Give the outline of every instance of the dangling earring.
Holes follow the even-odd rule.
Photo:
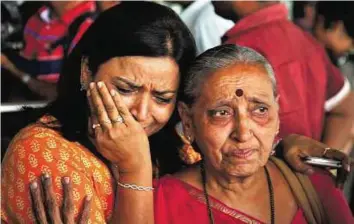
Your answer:
[[[271,155],[274,155],[276,151],[275,151],[277,146],[278,146],[282,139],[283,138],[281,138],[277,136],[279,132],[279,130],[277,130],[276,135],[273,142],[273,146],[271,152],[270,156]]]
[[[192,144],[192,140],[190,136],[185,136],[183,132],[182,124],[180,121],[177,125],[176,123],[175,129],[177,133],[181,139],[184,144],[179,150],[179,156],[181,159],[181,160],[190,165],[195,163],[201,160],[201,154],[195,151],[191,144]]]

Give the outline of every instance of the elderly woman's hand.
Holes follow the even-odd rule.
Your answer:
[[[328,147],[324,144],[307,137],[295,134],[292,134],[283,139],[283,155],[286,161],[290,164],[292,168],[300,172],[308,174],[313,174],[313,167],[304,163],[303,158],[307,156],[322,157],[339,160],[342,161],[342,168],[338,170],[337,179],[337,186],[342,188],[347,176],[351,169],[354,165],[353,161],[344,153],[338,150],[333,149],[325,150]]]
[[[63,195],[63,200],[62,211],[59,210],[59,207],[56,201],[55,196],[53,189],[51,177],[47,174],[42,174],[42,181],[35,180],[31,182],[30,189],[32,204],[33,212],[36,218],[37,223],[44,224],[50,223],[57,224],[74,224],[73,194],[73,189],[69,177],[62,177]],[[88,223],[89,213],[91,205],[91,197],[86,196],[83,207],[80,219],[79,217],[77,223],[82,224]],[[40,190],[43,189],[43,192]],[[43,194],[44,200],[42,197]]]
[[[119,167],[119,173],[133,173],[143,171],[152,173],[148,169],[152,169],[148,138],[143,128],[133,117],[126,106],[122,101],[117,91],[113,90],[113,89],[109,91],[104,82],[98,82],[97,85],[94,83],[90,83],[90,88],[87,93],[91,111],[91,122],[95,135],[95,144],[98,151],[107,159]]]

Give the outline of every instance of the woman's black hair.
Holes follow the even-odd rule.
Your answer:
[[[41,111],[41,115],[45,114],[49,114],[57,118],[61,125],[60,131],[65,138],[71,141],[77,141],[86,146],[97,155],[94,147],[90,147],[87,139],[88,133],[88,126],[89,110],[86,95],[86,91],[80,91],[81,86],[80,79],[82,57],[88,57],[88,65],[93,75],[94,75],[101,64],[114,57],[127,56],[135,56],[158,57],[168,56],[174,59],[178,65],[181,77],[181,83],[183,83],[183,75],[195,56],[195,45],[194,40],[189,30],[174,11],[164,6],[150,2],[123,2],[101,14],[86,32],[67,59],[65,60],[58,85],[58,95],[57,99]],[[179,164],[173,163],[166,157],[170,156],[175,157],[178,152],[165,153],[173,147],[164,146],[163,142],[169,143],[167,134],[176,121],[176,112],[168,125],[155,136],[149,139],[156,139],[150,143],[153,159],[158,159],[163,173],[170,173],[178,169]],[[163,160],[158,158],[163,156]],[[169,167],[162,167],[165,165]]]

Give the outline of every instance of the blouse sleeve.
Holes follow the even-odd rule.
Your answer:
[[[326,171],[322,170],[317,170],[310,178],[316,190],[323,205],[329,220],[328,224],[329,223],[354,223],[354,219],[347,202],[345,199],[343,194],[341,190],[335,187],[334,179],[330,173]]]
[[[85,161],[92,166],[89,156],[86,161],[81,159],[86,156],[77,149],[62,141],[56,136],[46,132],[31,133],[31,129],[23,134],[17,135],[9,147],[3,161],[1,175],[2,173],[1,186],[1,218],[8,223],[34,223],[35,219],[32,213],[29,184],[34,179],[39,178],[42,173],[49,173],[52,178],[55,195],[58,204],[61,205],[62,201],[62,187],[61,178],[65,176],[69,176],[73,186],[74,206],[75,217],[77,218],[81,210],[86,195],[90,195],[92,198],[91,210],[89,219],[89,223],[105,223],[105,219],[107,208],[107,201],[105,195],[98,194],[97,189],[106,186],[106,190],[107,196],[112,193],[111,185],[103,184],[98,184],[96,180],[90,176],[88,171],[81,161]],[[97,170],[96,178],[101,178],[101,183],[104,179]]]

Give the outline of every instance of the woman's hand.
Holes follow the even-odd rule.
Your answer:
[[[73,192],[72,185],[70,181],[69,177],[62,177],[62,184],[64,193],[63,196],[63,200],[62,211],[59,210],[59,207],[56,202],[55,195],[53,190],[51,177],[47,174],[43,174],[40,183],[36,180],[31,182],[30,186],[30,190],[32,203],[33,212],[36,218],[37,223],[44,224],[50,223],[57,224],[75,224],[74,218],[73,199]],[[86,196],[84,203],[82,212],[78,222],[76,223],[83,224],[88,223],[89,213],[91,205],[91,197]],[[42,194],[41,189],[43,189],[43,194]],[[44,199],[43,200],[42,195],[44,195]]]
[[[88,99],[91,110],[91,122],[95,135],[95,144],[99,152],[107,159],[119,167],[119,173],[133,173],[152,169],[149,144],[147,135],[141,126],[132,116],[128,109],[122,101],[117,91],[113,90],[109,90],[103,82],[98,82],[97,85],[94,83],[90,83],[90,88],[87,92]]]
[[[354,165],[353,161],[344,153],[338,150],[333,149],[325,150],[328,146],[324,144],[307,137],[295,134],[292,134],[283,139],[283,155],[286,161],[290,164],[292,168],[300,172],[308,174],[312,174],[314,171],[312,166],[308,165],[303,162],[303,158],[307,156],[319,157],[323,157],[342,161],[342,168],[338,170],[337,177],[337,186],[341,188],[346,180],[347,176],[351,169]]]

